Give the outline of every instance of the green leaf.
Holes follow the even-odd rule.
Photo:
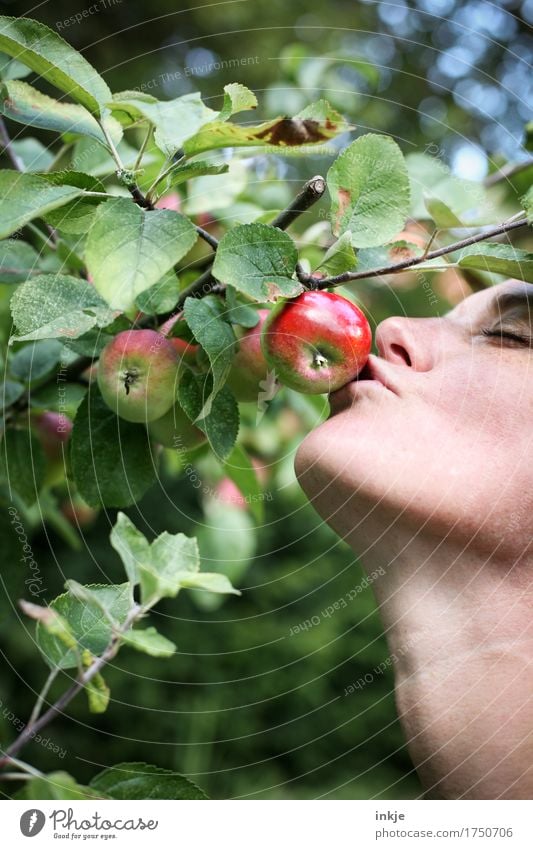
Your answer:
[[[0,49],[30,68],[53,85],[86,107],[90,113],[98,117],[104,115],[104,105],[111,97],[111,93],[106,83],[89,63],[73,48],[56,33],[42,23],[26,18],[15,18],[0,16]]]
[[[257,522],[262,522],[264,515],[264,496],[262,488],[258,480],[256,472],[248,454],[240,445],[236,445],[227,459],[223,462],[223,468],[228,477],[236,484],[245,502],[250,508]]]
[[[411,217],[424,220],[436,214],[441,221],[452,220],[451,216],[460,221],[464,220],[470,225],[491,221],[490,211],[494,209],[494,204],[488,202],[486,191],[481,183],[460,178],[452,174],[448,166],[438,158],[424,154],[409,154],[406,159],[411,189]],[[437,226],[458,226],[456,225],[442,224]]]
[[[321,270],[324,274],[334,276],[349,271],[355,270],[357,266],[357,258],[352,245],[352,235],[350,231],[346,231],[340,237],[326,252],[320,263],[315,270]]]
[[[164,532],[149,545],[144,537],[124,514],[119,514],[116,525],[111,535],[111,543],[123,560],[128,576],[132,584],[141,583],[141,600],[144,605],[152,606],[162,597],[175,597],[182,587],[192,586],[199,571],[200,560],[196,539],[188,537],[181,533],[171,534]],[[161,651],[170,650],[170,643],[159,635],[152,629],[139,632],[128,631],[126,641],[140,649],[146,651],[148,645],[162,656]],[[210,584],[213,592],[237,592],[226,582],[217,582],[212,575],[206,575],[204,585]],[[145,644],[141,649],[140,641]],[[204,579],[198,578],[199,583]]]
[[[44,94],[25,82],[15,80],[4,82],[0,89],[0,111],[5,117],[27,126],[53,131],[63,134],[90,136],[106,146],[107,142],[102,129],[93,115],[82,106],[64,101],[59,101]],[[109,115],[103,121],[114,143],[118,144],[123,134],[121,124]]]
[[[27,137],[19,139],[13,140],[11,146],[16,155],[22,162],[24,171],[35,172],[45,171],[53,162],[54,156],[49,149],[42,144],[38,139],[31,137]]]
[[[344,120],[341,114],[331,106],[329,102],[323,98],[319,100],[309,104],[302,110],[298,113],[297,117],[304,120],[313,120],[322,124],[336,126],[344,132],[351,128]]]
[[[64,617],[51,607],[45,607],[22,600],[19,605],[25,615],[39,623],[42,630],[50,636],[58,639],[62,645],[68,649],[77,649],[77,641]]]
[[[128,122],[136,122],[144,119],[149,121],[155,128],[154,139],[157,146],[167,157],[171,157],[183,146],[183,142],[199,130],[202,126],[216,117],[217,113],[205,106],[198,92],[190,93],[170,101],[159,101],[149,98],[142,98],[132,92],[124,92],[115,94],[109,106],[121,121],[121,113],[126,116]]]
[[[124,507],[137,502],[156,481],[157,473],[146,430],[143,426],[119,419],[107,406],[95,388],[91,387],[86,397],[79,407],[74,423],[71,441],[72,473],[80,494],[90,506]]]
[[[160,315],[171,311],[177,302],[180,294],[180,282],[174,270],[170,270],[156,283],[149,288],[138,295],[135,302],[137,308],[146,314],[151,315]]]
[[[119,623],[114,614],[112,607],[113,602],[107,596],[103,596],[90,585],[86,586],[72,579],[65,581],[65,587],[67,591],[72,597],[81,602],[99,608],[112,625],[116,627]],[[90,665],[90,661],[86,666]]]
[[[0,238],[5,238],[36,218],[43,217],[47,213],[82,195],[82,189],[70,186],[52,186],[46,179],[30,174],[8,170],[0,172]]]
[[[78,383],[62,382],[61,391],[58,393],[58,384],[55,382],[45,384],[41,387],[32,391],[29,399],[29,403],[32,410],[62,412],[70,418],[73,419],[80,404],[87,392],[87,386]],[[63,348],[63,357],[66,351]]]
[[[34,504],[44,483],[45,469],[45,459],[42,447],[39,441],[28,428],[23,430],[8,428],[4,433],[2,449],[0,457],[0,473],[8,482],[10,487],[18,493],[27,505]]]
[[[521,203],[526,213],[527,219],[530,224],[533,224],[533,186],[531,186],[526,193],[521,199]]]
[[[109,705],[110,697],[110,690],[103,677],[100,673],[96,673],[84,687],[87,697],[90,712],[96,714],[105,713]],[[93,655],[86,649],[82,655],[82,664],[85,670],[91,667],[95,659]]]
[[[209,295],[201,299],[189,297],[184,301],[184,316],[197,341],[207,353],[211,367],[212,381],[212,394],[207,398],[198,418],[203,418],[210,413],[214,399],[226,381],[236,349],[236,338],[232,328],[225,318],[226,311],[224,303],[221,299],[215,296]]]
[[[144,630],[132,630],[126,633],[123,638],[123,642],[140,652],[156,657],[162,657],[164,658],[172,656],[176,650],[175,644],[157,632],[155,628],[151,627]]]
[[[25,783],[23,789],[16,794],[17,799],[30,801],[37,800],[92,800],[109,798],[98,791],[78,784],[72,776],[62,771],[57,771],[43,777],[33,778]],[[34,738],[38,743],[42,738],[38,733]]]
[[[224,386],[213,400],[210,412],[204,418],[197,420],[212,392],[212,381],[210,376],[196,375],[188,370],[184,375],[178,387],[178,400],[187,415],[207,436],[212,450],[219,459],[225,459],[231,452],[238,436],[239,424],[239,414],[237,402],[228,387]]]
[[[227,319],[232,323],[247,328],[253,328],[259,323],[259,315],[257,309],[239,300],[237,293],[233,286],[226,286],[226,305]]]
[[[121,626],[127,617],[131,604],[131,588],[129,583],[118,585],[92,585],[86,588],[91,592],[84,600],[77,599],[70,591],[61,595],[50,603],[50,608],[58,614],[66,624],[80,651],[67,647],[62,638],[48,632],[39,621],[36,630],[36,642],[50,668],[66,669],[78,666],[82,650],[87,650],[96,657],[100,656],[110,644],[113,634],[113,628],[110,617]]]
[[[470,268],[503,275],[533,283],[533,254],[504,244],[485,242],[472,245],[462,250],[457,261],[460,268]]]
[[[171,799],[176,800],[203,800],[208,798],[204,792],[188,779],[177,773],[148,764],[136,762],[130,763],[121,763],[100,773],[91,780],[90,787],[98,792],[102,792],[114,799],[127,800]]]
[[[350,128],[324,100],[316,104],[311,104],[301,113],[293,118],[279,117],[257,125],[249,126],[228,123],[219,119],[206,124],[193,136],[187,139],[183,145],[184,152],[190,156],[209,150],[228,147],[272,147],[278,152],[291,151],[298,147],[322,144]]]
[[[8,369],[11,376],[27,384],[36,383],[52,373],[61,359],[63,348],[62,344],[55,340],[43,340],[26,345],[10,356],[8,362]]]
[[[140,578],[141,592],[143,603],[153,603],[163,597],[175,597],[183,586],[182,581],[185,575],[193,574],[199,570],[199,555],[196,539],[187,537],[183,534],[169,534],[165,532],[152,542],[150,547],[151,561],[147,566],[139,565],[138,569]]]
[[[444,229],[455,228],[460,228],[467,226],[450,208],[445,202],[437,198],[425,196],[425,204],[429,214],[437,226]]]
[[[196,589],[217,594],[234,594],[239,595],[240,593],[233,588],[229,578],[225,575],[217,572],[213,573],[203,572],[198,573],[182,579],[181,586],[185,588]]]
[[[110,690],[101,674],[97,673],[85,687],[86,694],[88,699],[89,709],[91,713],[98,714],[105,713],[109,705],[110,697]]]
[[[0,410],[2,411],[10,406],[18,400],[22,395],[25,388],[23,384],[8,379],[3,381],[2,391],[0,395]]]
[[[399,147],[391,138],[374,134],[368,134],[356,140],[344,150],[330,168],[327,177],[328,188],[332,197],[331,211],[333,232],[338,236],[348,230],[352,235],[352,244],[356,247],[369,247],[383,244],[402,230],[409,211],[410,195],[408,174],[404,159]]]
[[[113,308],[127,310],[133,305],[138,295],[158,282],[193,246],[197,237],[196,231],[190,220],[175,212],[168,210],[155,210],[145,211],[128,199],[118,198],[107,201],[99,206],[87,238],[86,251],[86,261],[96,289]]]
[[[198,177],[188,191],[188,195],[183,205],[183,211],[188,215],[197,215],[205,212],[211,214],[218,210],[226,209],[235,203],[238,196],[243,192],[247,185],[249,177],[249,169],[243,161],[233,160],[229,165],[226,171],[217,176]],[[231,218],[235,221],[233,209]]]
[[[91,138],[80,137],[74,145],[71,161],[71,165],[74,170],[86,172],[98,177],[106,177],[116,173],[117,165],[109,151],[99,144],[95,144]],[[117,151],[126,169],[133,169],[138,155],[138,150],[123,140],[117,147]],[[143,158],[143,167],[153,164],[156,159],[155,155],[148,151]]]
[[[131,323],[124,314],[120,314],[116,319],[102,329],[95,328],[87,331],[77,338],[66,338],[63,340],[65,346],[68,350],[81,356],[88,356],[94,358],[99,356],[106,345],[121,331],[131,329]]]
[[[292,297],[304,290],[300,282],[292,278],[298,257],[296,248],[292,239],[282,231],[264,224],[255,223],[236,227],[224,235],[219,244],[213,267],[213,275],[222,282],[233,286],[259,302],[274,301],[281,297]]]
[[[95,212],[100,203],[104,201],[106,197],[86,197],[82,196],[49,213],[45,217],[46,222],[63,233],[78,235],[87,233],[92,225]],[[65,184],[74,186],[88,191],[105,193],[105,186],[93,176],[78,171],[58,171],[45,175],[46,179],[55,184]]]
[[[228,120],[231,116],[240,112],[257,108],[258,102],[254,93],[245,86],[239,83],[231,83],[224,86],[224,100],[222,109],[217,120],[224,121]]]
[[[238,584],[248,569],[256,551],[257,546],[254,522],[248,511],[240,509],[217,498],[208,498],[204,504],[205,520],[198,528],[197,535],[201,558],[201,572],[220,572],[234,584]],[[203,609],[214,610],[225,602],[220,595],[209,594],[204,590],[192,591],[193,601]]]
[[[19,62],[13,59],[5,53],[0,53],[0,79],[5,80],[10,80],[25,77],[31,73],[31,69]]]
[[[124,513],[119,512],[110,536],[111,545],[119,555],[123,563],[129,581],[135,586],[139,581],[138,566],[150,565],[151,559],[150,546],[145,536],[138,530],[130,519]]]
[[[78,278],[59,274],[36,276],[20,286],[16,291],[11,302],[12,317],[19,334],[11,338],[14,341],[65,337],[71,339],[79,337],[93,327],[104,327],[110,323],[116,315],[88,282]]]
[[[7,239],[0,242],[0,282],[7,284],[18,283],[24,281],[33,274],[38,274],[39,270],[37,267],[39,260],[39,256],[32,246],[18,239]]]
[[[183,164],[177,164],[169,173],[167,177],[166,190],[177,186],[189,180],[204,176],[215,176],[227,173],[229,168],[228,164],[223,164],[217,165],[207,162],[197,161]]]

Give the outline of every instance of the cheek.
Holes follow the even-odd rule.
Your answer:
[[[447,370],[440,379],[421,382],[417,393],[402,397],[387,396],[382,402],[368,399],[328,420],[305,439],[297,454],[296,471],[303,489],[325,520],[335,514],[334,527],[345,535],[354,524],[356,517],[378,513],[383,516],[399,515],[417,525],[429,521],[435,532],[446,533],[451,529],[466,540],[481,531],[487,544],[493,546],[501,533],[505,536],[510,514],[516,513],[516,505],[531,500],[527,494],[533,490],[533,473],[527,460],[531,446],[528,423],[533,415],[533,390],[519,402],[515,399],[517,388],[508,373],[494,371],[492,380],[487,380],[487,371],[467,373]]]

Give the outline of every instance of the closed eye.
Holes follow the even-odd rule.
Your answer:
[[[531,345],[532,341],[531,337],[522,335],[514,332],[505,330],[501,328],[492,329],[486,328],[482,328],[482,334],[486,337],[504,339],[512,342],[517,345],[524,346]]]

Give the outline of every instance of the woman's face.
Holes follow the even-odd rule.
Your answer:
[[[296,469],[300,482],[322,516],[343,536],[357,540],[356,525],[371,521],[373,528],[400,516],[414,529],[424,528],[439,535],[450,532],[468,541],[479,539],[481,546],[510,545],[517,550],[531,540],[533,525],[533,466],[531,455],[533,408],[533,285],[511,280],[467,298],[444,317],[424,319],[390,318],[380,324],[375,335],[379,357],[372,355],[360,378],[330,396],[331,418],[306,437],[297,454]]]

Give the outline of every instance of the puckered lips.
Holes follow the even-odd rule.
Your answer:
[[[386,364],[381,358],[371,354],[366,364],[362,370],[354,379],[338,390],[329,395],[330,409],[333,414],[353,405],[359,397],[365,394],[389,392],[395,394],[399,394],[387,372]]]

